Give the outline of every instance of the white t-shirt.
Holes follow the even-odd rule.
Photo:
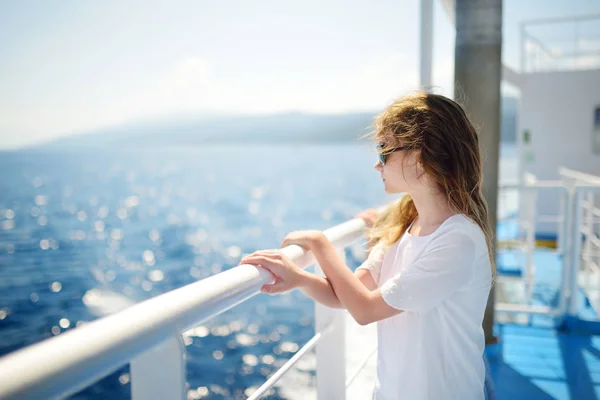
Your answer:
[[[447,219],[435,232],[425,236],[414,236],[406,232],[398,242],[385,249],[375,246],[366,261],[359,268],[368,268],[381,291],[384,301],[391,306],[405,312],[377,322],[378,338],[378,376],[373,397],[378,400],[406,399],[410,400],[483,399],[485,371],[483,359],[484,339],[482,323],[491,283],[491,268],[484,233],[478,226],[461,213]]]

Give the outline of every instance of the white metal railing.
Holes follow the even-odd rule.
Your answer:
[[[521,73],[544,71],[577,70],[596,69],[600,64],[600,42],[598,38],[600,34],[599,24],[600,14],[561,18],[543,19],[523,22],[520,27],[521,53]]]
[[[237,305],[259,293],[263,284],[273,282],[269,273],[252,265],[241,265],[221,273],[134,305],[122,311],[7,355],[0,360],[0,399],[38,399],[63,398],[82,389],[130,362],[132,399],[186,399],[183,332]],[[316,346],[317,352],[317,390],[319,398],[345,399],[346,384],[344,368],[339,368],[340,362],[344,360],[344,310],[334,309],[316,304],[316,335],[250,398],[257,398],[268,391],[299,358]],[[344,248],[363,236],[365,225],[362,219],[353,219],[323,232],[342,254]],[[280,250],[303,269],[314,262],[314,257],[295,244]]]
[[[596,207],[595,200],[600,192],[600,177],[561,167],[559,171],[560,181],[541,181],[530,175],[525,175],[522,185],[501,185],[500,190],[517,190],[524,197],[521,202],[520,216],[514,220],[518,220],[525,236],[517,241],[517,249],[526,252],[525,274],[524,282],[527,286],[527,292],[524,304],[517,304],[496,302],[496,311],[512,314],[539,314],[559,316],[564,315],[576,316],[580,305],[578,294],[579,286],[584,289],[596,312],[600,312],[600,271],[598,267],[600,254],[600,238],[595,227],[600,221],[600,208]],[[550,222],[558,224],[557,252],[561,255],[563,264],[559,300],[557,307],[540,306],[530,304],[535,275],[535,267],[533,263],[533,253],[535,249],[535,232],[537,222]],[[563,194],[560,196],[559,215],[537,215],[536,197],[538,191],[548,189],[558,190]]]
[[[536,247],[536,223],[541,222],[557,223],[557,254],[565,254],[567,250],[569,241],[570,195],[567,187],[563,181],[550,180],[546,181],[537,180],[533,174],[524,174],[523,184],[503,184],[499,185],[500,196],[507,191],[515,191],[519,193],[519,216],[511,216],[506,213],[499,221],[511,221],[518,222],[519,228],[519,234],[517,240],[508,243],[512,249],[525,253],[525,263],[523,283],[525,284],[525,297],[522,303],[517,304],[513,303],[497,302],[494,308],[498,311],[509,314],[537,314],[558,315],[564,313],[566,309],[566,297],[568,293],[568,288],[566,281],[568,265],[564,262],[562,284],[560,290],[560,301],[557,307],[540,306],[531,304],[532,300],[535,281],[535,273],[534,254]],[[537,207],[538,191],[559,191],[561,204],[558,215],[538,215]],[[505,243],[499,242],[499,248]]]
[[[368,354],[355,370],[352,374],[347,380],[345,385],[347,389],[349,387],[352,385],[356,378],[362,371],[371,358],[375,355],[379,347],[375,346]]]
[[[600,220],[600,208],[596,207],[596,199],[600,192],[600,177],[563,167],[559,169],[559,173],[563,179],[567,181],[574,195],[573,226],[572,236],[574,243],[570,259],[573,266],[570,278],[571,292],[575,293],[579,286],[583,288],[596,311],[600,311],[600,271],[598,267],[600,254],[600,239],[596,227]],[[576,316],[578,308],[577,296],[572,296],[569,305],[569,315]]]

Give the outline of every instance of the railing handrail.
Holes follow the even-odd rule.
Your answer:
[[[600,184],[600,177],[592,174],[586,173],[576,170],[564,167],[559,167],[559,175],[578,181],[586,182],[594,184]]]
[[[539,188],[554,188],[559,189],[565,187],[564,183],[559,180],[545,180],[541,181],[537,180],[533,183],[525,183],[523,184],[515,183],[499,184],[498,187],[501,190],[519,190],[534,191]]]
[[[266,271],[251,265],[240,265],[229,270],[136,304],[120,312],[84,325],[61,335],[13,352],[0,359],[0,399],[23,398],[50,398],[65,397],[82,389],[126,364],[142,353],[191,328],[227,310],[260,293],[261,285],[272,282],[272,276]],[[325,235],[337,249],[346,247],[363,236],[365,221],[356,218],[323,231]],[[299,266],[305,268],[314,262],[314,257],[299,246],[293,245],[280,250]]]

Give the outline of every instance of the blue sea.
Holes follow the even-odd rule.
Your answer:
[[[377,155],[369,145],[229,146],[72,152],[24,151],[0,153],[0,356],[65,332],[98,317],[83,302],[84,295],[94,288],[117,293],[136,303],[236,266],[242,255],[261,249],[278,247],[287,232],[303,229],[324,229],[350,219],[363,208],[381,205],[394,198],[384,193],[379,174],[373,168]],[[192,398],[245,398],[314,335],[314,303],[298,291],[276,296],[261,294],[204,324],[197,335],[186,337],[187,380]],[[130,399],[129,366],[124,367],[72,397],[79,399]],[[349,266],[354,269],[363,259],[361,245],[347,251]],[[287,398],[277,387],[270,398]],[[308,386],[314,386],[314,371],[308,371]]]
[[[28,151],[0,154],[0,168],[3,172],[0,188],[0,355],[62,333],[97,317],[83,303],[83,296],[92,289],[110,290],[138,302],[236,266],[241,256],[259,249],[278,247],[287,232],[300,229],[324,229],[347,220],[366,207],[379,205],[392,198],[385,195],[378,173],[372,167],[377,157],[369,145],[345,145],[261,146],[151,149],[72,153]],[[245,389],[258,386],[314,334],[313,303],[298,291],[278,296],[259,295],[205,324],[209,334],[187,338],[187,379],[190,387],[207,398],[243,397]],[[125,367],[73,397],[83,399],[130,398],[129,368]],[[349,252],[352,268],[359,262]],[[284,398],[276,391],[272,398]]]

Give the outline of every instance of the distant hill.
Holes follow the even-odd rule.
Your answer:
[[[364,113],[326,114],[292,113],[268,115],[241,115],[205,117],[182,117],[152,121],[136,122],[60,138],[52,142],[39,145],[29,148],[47,150],[92,148],[100,146],[109,147],[128,148],[178,146],[199,146],[215,144],[279,144],[302,143],[353,142],[371,130],[375,112],[362,112]],[[502,100],[501,141],[515,142],[516,133],[517,99],[505,96]]]
[[[147,147],[182,146],[198,146],[210,144],[239,144],[266,143],[271,144],[288,143],[352,142],[370,131],[375,113],[357,113],[333,115],[290,113],[261,116],[221,116],[213,118],[169,120],[130,124],[98,130],[78,135],[61,138],[41,146],[46,149],[75,148],[94,146]]]

